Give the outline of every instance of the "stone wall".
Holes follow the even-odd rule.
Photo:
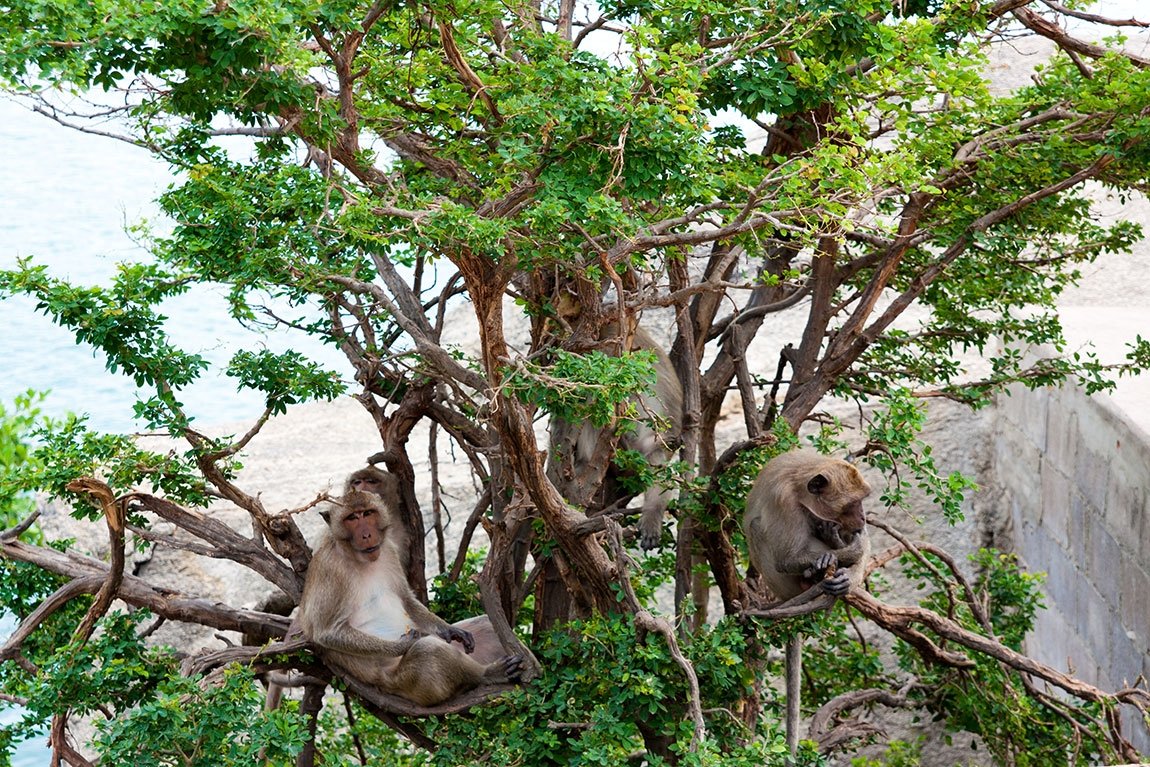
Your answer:
[[[1020,387],[999,398],[994,433],[994,463],[1011,523],[1014,548],[1031,571],[1046,571],[1046,610],[1040,612],[1034,632],[1025,650],[1036,658],[1110,691],[1120,688],[1150,672],[1150,436],[1107,396],[1087,397],[1083,391],[1069,386],[1032,392]],[[1150,754],[1150,732],[1129,710],[1124,717],[1124,729],[1140,750]]]

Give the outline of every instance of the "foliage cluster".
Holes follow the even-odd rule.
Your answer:
[[[890,532],[926,590],[923,609],[888,607],[862,591],[845,598],[851,610],[791,621],[743,621],[756,602],[737,525],[750,480],[767,457],[806,439],[825,451],[855,455],[887,478],[880,502],[958,521],[970,480],[939,465],[921,433],[930,398],[984,407],[1006,389],[1077,381],[1092,393],[1150,365],[1150,343],[1138,337],[1123,363],[1103,364],[1089,353],[1066,353],[1055,300],[1098,255],[1127,251],[1142,233],[1134,223],[1091,216],[1093,194],[1133,195],[1150,183],[1150,63],[1117,37],[1100,43],[1067,32],[1067,19],[1110,28],[1068,5],[1038,0],[615,0],[611,2],[226,0],[212,4],[12,0],[0,16],[0,85],[55,121],[125,139],[169,163],[180,179],[159,198],[171,231],[149,235],[150,262],[122,264],[106,285],[73,285],[30,258],[0,272],[0,296],[23,295],[138,386],[137,421],[187,446],[161,455],[71,416],[32,432],[33,398],[0,416],[0,509],[6,530],[27,514],[32,491],[73,502],[77,516],[109,528],[112,565],[93,564],[63,541],[45,545],[33,529],[0,537],[0,600],[33,630],[3,650],[4,703],[25,706],[28,726],[47,723],[58,756],[85,765],[66,745],[69,713],[109,714],[95,747],[107,762],[214,764],[311,759],[309,724],[331,762],[446,763],[781,763],[778,695],[766,683],[776,668],[768,651],[798,630],[813,636],[806,705],[837,705],[869,687],[981,737],[992,756],[1010,764],[1136,757],[1111,713],[1119,702],[1150,708],[1145,690],[1103,693],[1036,666],[1027,670],[1073,695],[1057,699],[1020,674],[1015,652],[1038,607],[1036,581],[996,554],[981,554],[970,582],[943,556]],[[483,605],[505,640],[542,662],[531,685],[461,716],[406,718],[360,692],[315,718],[302,702],[263,716],[252,674],[276,665],[246,647],[248,667],[184,677],[169,651],[148,646],[143,610],[217,629],[282,634],[286,621],[167,591],[123,570],[123,528],[147,533],[162,519],[192,538],[159,540],[242,566],[297,600],[311,552],[290,510],[275,512],[237,478],[240,459],[273,414],[352,391],[379,427],[381,462],[399,478],[411,584],[424,592],[426,528],[410,446],[429,424],[469,465],[478,488],[462,551],[434,588],[451,617]],[[575,509],[534,428],[547,414],[622,430],[643,417],[633,398],[658,386],[649,354],[615,355],[611,332],[638,319],[675,326],[668,345],[685,398],[678,460],[662,468],[619,450],[597,473],[595,500]],[[165,333],[164,300],[223,285],[232,317],[246,327],[283,326],[340,349],[347,364],[331,371],[293,351],[273,355],[254,341],[225,366],[237,387],[262,393],[265,409],[244,435],[211,437],[182,395],[210,366]],[[1055,51],[1030,84],[1005,94],[984,76],[994,41],[1020,33],[1047,37]],[[659,552],[640,557],[621,530],[633,516],[626,502],[651,482],[680,491]],[[846,709],[799,756],[813,765],[867,738]],[[891,669],[843,618],[860,614],[899,639],[900,669]],[[219,499],[248,513],[252,531],[226,530],[206,508]],[[477,348],[452,346],[448,330],[467,320],[478,328]],[[821,412],[835,400],[855,406],[851,431]],[[917,744],[891,744],[891,764],[914,760]],[[962,359],[982,354],[990,372],[972,376]],[[129,603],[132,613],[111,612],[108,591]],[[724,616],[707,614],[710,593],[720,594]]]

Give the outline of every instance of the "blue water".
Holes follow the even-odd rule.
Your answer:
[[[53,273],[83,284],[103,284],[114,272],[116,262],[146,259],[148,254],[125,232],[127,226],[151,219],[161,232],[165,225],[152,202],[174,180],[165,166],[131,145],[66,129],[0,97],[0,268],[13,268],[18,258],[30,256],[50,266]],[[41,407],[47,415],[60,416],[68,412],[87,413],[91,427],[104,431],[133,432],[141,428],[132,418],[135,387],[128,378],[106,372],[103,359],[87,346],[77,345],[70,333],[36,311],[33,299],[17,297],[0,301],[0,404],[10,407],[13,397],[29,388],[51,391]],[[222,291],[203,288],[164,305],[174,342],[186,351],[200,353],[216,364],[225,363],[236,348],[265,346],[278,352],[291,347],[335,369],[347,371],[338,353],[315,342],[283,334],[257,337],[227,317]],[[258,395],[237,393],[230,379],[209,371],[201,381],[180,394],[188,412],[203,424],[246,422],[259,416],[263,404]],[[13,767],[42,767],[50,762],[40,734],[16,749]],[[14,629],[11,620],[0,615],[0,642]],[[0,706],[0,722],[18,721],[19,713]]]
[[[174,180],[166,167],[135,146],[66,129],[7,100],[0,102],[0,268],[11,268],[19,257],[30,257],[51,267],[53,273],[83,284],[105,284],[119,262],[146,259],[148,255],[124,230],[145,220],[163,232],[167,226],[152,202]],[[0,403],[10,403],[14,395],[30,387],[51,390],[43,410],[55,416],[70,411],[88,413],[92,426],[100,430],[133,431],[134,385],[125,377],[106,373],[103,360],[90,347],[77,345],[70,333],[35,311],[33,300],[22,296],[0,301],[0,365]],[[186,351],[202,354],[216,365],[225,363],[238,346],[262,345],[277,351],[292,347],[332,367],[341,366],[338,352],[306,339],[279,334],[256,336],[227,317],[222,291],[203,288],[164,304],[174,342]],[[242,421],[257,417],[263,403],[256,394],[237,394],[230,379],[211,371],[181,395],[189,413],[205,424]]]

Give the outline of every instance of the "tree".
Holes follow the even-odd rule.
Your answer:
[[[106,520],[115,555],[110,566],[3,533],[4,564],[24,562],[64,578],[20,598],[42,603],[0,655],[17,690],[67,689],[53,643],[24,642],[46,618],[71,614],[69,652],[103,675],[111,665],[79,650],[143,653],[135,623],[105,617],[113,596],[163,617],[279,637],[286,623],[277,617],[165,594],[122,571],[123,531],[163,518],[193,533],[203,551],[240,562],[297,600],[310,551],[290,515],[269,513],[255,489],[235,485],[233,462],[270,416],[295,403],[353,390],[379,426],[379,461],[400,478],[412,546],[411,582],[424,590],[423,529],[407,442],[417,424],[432,421],[468,459],[485,489],[473,512],[491,534],[478,579],[480,600],[508,646],[530,641],[546,672],[531,686],[474,709],[472,718],[396,719],[419,710],[345,681],[368,711],[424,749],[407,760],[457,764],[487,756],[529,763],[621,761],[641,751],[651,763],[758,763],[782,757],[764,647],[798,630],[820,633],[829,648],[811,703],[826,704],[821,748],[840,747],[862,732],[841,717],[862,704],[917,706],[979,733],[1002,761],[1024,764],[1027,749],[1086,761],[1137,756],[1116,725],[1115,705],[1150,706],[1145,690],[1101,692],[1017,653],[1035,598],[1034,580],[987,554],[978,583],[963,582],[946,554],[907,543],[874,566],[898,559],[939,589],[929,608],[894,608],[858,591],[846,603],[901,639],[915,683],[877,666],[870,647],[847,639],[840,614],[747,624],[735,619],[750,605],[736,520],[750,479],[768,455],[790,446],[826,397],[867,403],[859,457],[919,482],[952,517],[967,483],[938,473],[915,432],[924,398],[945,397],[979,407],[1013,381],[1039,386],[1075,377],[1093,391],[1150,361],[1144,342],[1115,370],[1083,356],[1024,362],[1019,345],[1060,342],[1052,300],[1098,253],[1127,249],[1142,233],[1128,221],[1105,226],[1090,218],[1090,188],[1126,193],[1146,184],[1150,157],[1150,62],[1112,41],[1070,35],[1059,22],[1131,28],[1048,0],[887,3],[868,0],[750,3],[624,0],[594,4],[245,2],[135,4],[15,1],[5,8],[0,78],[50,119],[138,144],[184,175],[159,201],[175,230],[152,241],[153,263],[124,265],[108,286],[72,286],[29,260],[0,275],[0,291],[35,295],[42,310],[107,355],[109,371],[130,375],[141,390],[137,418],[186,442],[183,455],[150,454],[125,435],[94,434],[79,418],[42,431],[37,463],[8,481],[73,500],[79,513]],[[649,356],[596,354],[602,325],[661,308],[674,314],[673,359],[686,396],[680,462],[645,476],[679,488],[675,542],[654,558],[630,554],[616,510],[573,508],[549,479],[532,423],[544,414],[634,421],[625,395],[650,384]],[[227,284],[236,321],[284,324],[340,347],[349,369],[330,372],[295,353],[239,352],[227,368],[239,385],[266,394],[266,415],[231,441],[204,437],[179,395],[207,364],[168,342],[157,303],[202,281]],[[1057,49],[1033,84],[1007,96],[991,93],[983,73],[990,44],[1018,33],[1044,35]],[[132,686],[111,687],[107,741],[156,712],[173,668],[139,662]],[[329,754],[380,749],[399,762],[391,729],[365,739],[363,718],[320,727]],[[481,353],[473,359],[442,343],[445,314],[469,303],[478,324]],[[186,661],[184,672],[207,672],[237,658],[256,670],[314,662],[305,657],[239,651]],[[707,569],[723,597],[727,618],[707,627],[685,620]],[[218,496],[251,513],[255,534],[250,539],[190,510]],[[69,707],[16,695],[53,725],[52,744],[65,762],[86,763],[63,739]],[[733,444],[716,436],[720,407],[736,390],[747,433]],[[437,591],[440,610],[468,597],[465,550]],[[991,375],[965,379],[954,354],[970,347],[989,355]],[[503,312],[511,304],[531,326],[525,347],[510,345]],[[676,582],[676,621],[654,610],[654,584]],[[776,348],[778,371],[748,369],[752,342]],[[220,147],[226,136],[250,137],[252,152],[242,161]],[[798,313],[802,330],[780,340],[776,319]],[[103,91],[85,111],[56,95]],[[1071,704],[1036,687],[1034,676],[1071,694]],[[825,428],[815,435],[824,447],[851,440]],[[1012,705],[1027,712],[1004,723],[989,712]],[[590,467],[589,487],[603,483],[607,464]],[[895,324],[915,308],[913,332]],[[85,612],[74,597],[96,593]],[[450,709],[487,699],[483,690]]]

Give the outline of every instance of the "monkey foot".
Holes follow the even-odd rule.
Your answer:
[[[514,683],[518,683],[521,679],[524,659],[522,655],[509,655],[496,662],[501,664],[507,681]]]
[[[659,547],[661,543],[662,529],[660,528],[655,531],[640,531],[639,540],[640,547],[646,552]]]

